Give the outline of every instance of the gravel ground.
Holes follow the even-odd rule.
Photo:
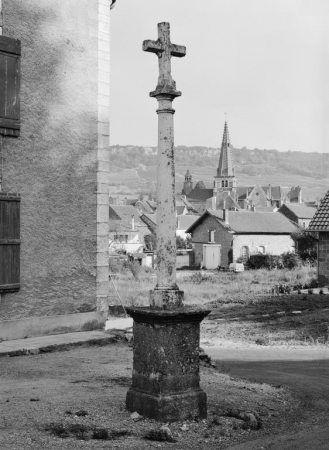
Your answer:
[[[160,448],[191,449],[224,449],[239,443],[254,440],[295,427],[303,417],[303,411],[298,400],[286,388],[264,384],[259,384],[232,378],[227,374],[217,372],[214,368],[201,367],[202,386],[208,396],[208,420],[167,424],[170,431],[166,429],[159,432],[162,424],[147,419],[133,420],[125,408],[125,396],[130,384],[132,365],[132,349],[127,344],[119,343],[101,347],[80,347],[66,351],[29,356],[0,358],[0,450],[89,449],[137,449]],[[161,440],[147,440],[146,436]]]

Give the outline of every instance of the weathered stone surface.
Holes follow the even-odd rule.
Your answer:
[[[8,320],[76,313],[79,307],[87,303],[101,311],[106,311],[106,301],[110,288],[108,278],[95,280],[99,270],[108,272],[108,218],[109,166],[102,161],[109,161],[108,137],[109,133],[109,60],[110,48],[108,23],[104,26],[103,14],[98,9],[102,0],[74,0],[58,2],[46,0],[2,0],[3,35],[22,40],[20,103],[22,128],[20,139],[5,138],[3,148],[4,166],[2,191],[21,193],[21,288],[19,292],[3,294],[0,309],[0,320]],[[101,6],[109,15],[110,1]],[[107,237],[97,242],[96,236]],[[102,225],[102,235],[97,228]]]
[[[144,416],[161,422],[176,421],[181,421],[195,418],[197,417],[202,419],[207,417],[207,401],[205,392],[200,389],[193,391],[180,394],[161,396],[152,396],[148,394],[131,389],[127,392],[127,399],[126,406],[129,411],[136,409]]]
[[[183,307],[183,302],[184,292],[178,289],[164,290],[155,289],[150,291],[150,306],[154,308],[161,308],[166,310],[170,309],[174,309],[178,308]]]
[[[155,289],[150,292],[150,308],[127,308],[127,312],[134,320],[134,355],[132,385],[127,394],[126,403],[128,411],[135,411],[144,416],[160,421],[174,421],[190,419],[196,417],[205,418],[207,414],[206,395],[199,387],[199,356],[200,322],[211,311],[194,310],[183,306],[184,291],[180,291],[176,283],[176,227],[175,194],[174,141],[173,114],[172,101],[181,93],[176,90],[176,85],[171,76],[171,56],[184,56],[186,51],[185,47],[171,44],[170,40],[169,23],[159,23],[158,28],[158,41],[144,41],[142,50],[157,53],[159,61],[159,77],[156,91],[151,93],[158,100],[158,160],[157,183],[157,283]]]
[[[184,420],[194,417],[206,417],[206,394],[199,388],[199,354],[200,322],[210,311],[195,309],[185,309],[173,311],[156,310],[149,308],[128,308],[127,312],[134,318],[134,356],[132,386],[127,394],[126,406],[129,411],[135,411],[147,417],[162,421],[177,420]]]

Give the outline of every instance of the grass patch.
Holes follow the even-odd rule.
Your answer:
[[[285,269],[275,269],[271,270],[261,269],[240,273],[209,271],[188,272],[185,277],[182,273],[178,281],[179,286],[184,292],[184,303],[187,305],[203,305],[207,303],[220,304],[257,304],[261,297],[271,296],[274,285],[285,285],[292,289],[297,285],[309,285],[316,274],[316,269],[312,267],[302,266],[297,268],[289,270]],[[149,291],[155,287],[156,283],[156,277],[155,272],[149,269],[145,270],[141,267],[138,280],[129,270],[123,270],[117,274],[116,285],[124,306],[149,306]]]

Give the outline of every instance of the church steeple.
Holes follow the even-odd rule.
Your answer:
[[[226,176],[230,177],[235,176],[234,171],[233,163],[232,162],[231,147],[227,121],[225,121],[221,150],[218,168],[217,169],[217,177],[221,177]]]
[[[225,121],[223,136],[220,155],[219,162],[217,169],[217,174],[214,181],[214,191],[213,189],[214,196],[218,193],[222,191],[231,191],[235,193],[237,182],[235,175],[235,170],[233,165],[232,156],[231,152],[232,148],[230,141],[229,133],[228,128],[227,121]]]
[[[187,195],[193,190],[193,186],[192,175],[191,175],[189,170],[188,169],[185,175],[185,183],[184,181],[182,193],[183,195]]]

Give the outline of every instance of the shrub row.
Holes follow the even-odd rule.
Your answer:
[[[282,269],[292,269],[297,267],[301,265],[302,261],[298,255],[294,253],[290,252],[286,252],[279,255],[263,254],[259,254],[251,255],[247,263],[246,262],[246,267],[252,270],[262,269],[266,269],[270,270],[275,268]],[[240,257],[236,262],[242,262]]]

